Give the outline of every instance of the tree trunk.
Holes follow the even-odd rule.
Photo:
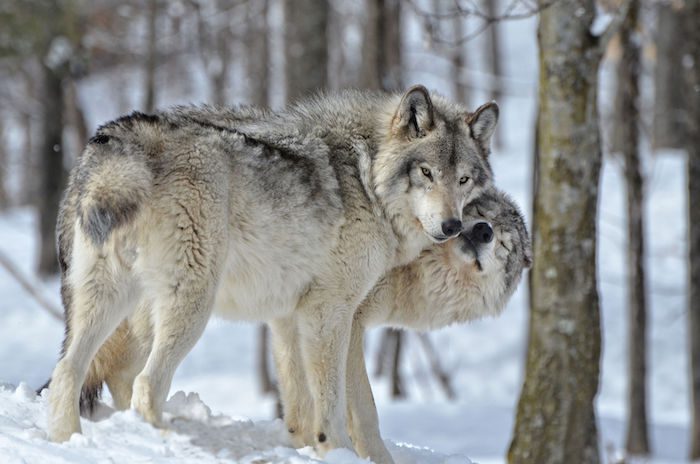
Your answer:
[[[532,198],[531,210],[532,212],[532,218],[538,217],[537,204],[536,200],[539,196],[539,171],[540,143],[539,139],[540,135],[540,117],[539,108],[535,108],[534,130],[533,135],[532,154],[533,158],[532,163],[532,176],[531,180]],[[528,272],[528,304],[530,308],[534,307],[533,295],[534,293],[533,287],[534,283],[533,278],[533,272]],[[530,233],[532,250],[534,249],[536,240],[538,236],[536,229],[536,222],[532,221]]]
[[[5,134],[2,118],[0,118],[0,165],[4,168],[0,169],[0,211],[7,209],[10,203],[9,196],[6,185],[6,174],[8,170],[5,167],[8,166],[8,157]]]
[[[58,264],[56,256],[55,235],[56,222],[60,198],[65,182],[62,136],[64,117],[63,113],[64,109],[63,75],[61,71],[53,69],[42,63],[43,84],[44,92],[43,99],[42,126],[43,132],[42,136],[40,162],[40,172],[41,178],[39,200],[39,213],[40,245],[38,271],[40,275],[46,276],[58,273]]]
[[[396,91],[402,89],[401,30],[401,8],[399,0],[366,0],[366,14],[362,50],[362,63],[361,84],[364,88],[374,90]],[[393,398],[402,398],[406,396],[400,372],[400,363],[403,346],[404,333],[394,329],[389,328],[382,330],[380,348],[377,354],[377,365],[375,374],[381,375],[388,370],[391,376],[391,394]]]
[[[403,87],[401,49],[401,6],[399,0],[367,0],[366,9],[366,17],[362,50],[362,67],[361,86],[367,89],[393,91],[399,90]]]
[[[502,75],[501,62],[502,64],[501,44],[499,32],[499,21],[493,21],[488,29],[488,42],[489,50],[486,55],[487,57],[487,64],[489,71],[494,77],[493,79],[494,83],[490,96],[491,100],[501,103],[501,83],[499,79]],[[486,0],[486,10],[489,17],[494,18],[498,16],[499,12],[498,8],[499,0]],[[502,130],[497,126],[493,139],[494,146],[498,148],[502,146]]]
[[[266,394],[274,391],[275,387],[270,374],[269,351],[269,328],[264,324],[259,327],[258,342],[258,352],[257,363],[261,389],[262,393]]]
[[[211,81],[212,96],[211,97],[214,104],[222,106],[227,104],[228,100],[227,94],[227,90],[229,82],[231,59],[232,58],[231,49],[234,39],[228,17],[224,16],[225,20],[223,24],[215,22],[212,26],[215,28],[212,47],[216,60],[213,66],[208,69]],[[223,0],[219,0],[217,4],[218,11],[223,11],[231,6]]]
[[[156,97],[155,82],[155,78],[157,63],[157,43],[156,45],[157,36],[158,0],[148,0],[147,23],[147,53],[145,59],[145,81],[144,83],[145,91],[143,107],[145,112],[152,112],[155,108]]]
[[[66,118],[69,125],[73,126],[78,140],[76,141],[80,150],[87,142],[89,137],[87,123],[85,117],[84,111],[80,102],[76,84],[73,79],[67,79],[66,86],[66,100],[65,104],[66,110]]]
[[[539,128],[539,161],[534,218],[535,242],[529,337],[525,379],[519,402],[513,440],[508,455],[510,463],[600,463],[594,402],[599,380],[600,344],[599,301],[596,280],[596,216],[601,154],[597,105],[598,68],[602,52],[597,40],[589,33],[596,12],[593,0],[559,0],[541,12],[538,33],[540,51]]]
[[[452,66],[454,91],[455,100],[463,104],[469,108],[469,90],[464,81],[464,69],[466,66],[466,57],[467,47],[461,43],[456,43],[453,47],[451,59]],[[453,19],[453,36],[457,42],[464,36],[464,24],[465,18],[461,15],[456,15]]]
[[[696,22],[700,15],[700,0],[686,0],[685,25],[685,55],[694,59],[693,65],[686,70],[686,102],[687,116],[683,119],[686,123],[686,137],[688,193],[688,226],[689,271],[688,276],[689,296],[688,301],[691,374],[692,382],[692,431],[690,453],[691,460],[700,459],[700,89],[700,30]]]
[[[683,91],[683,73],[678,71],[683,70],[682,55],[683,46],[687,38],[683,33],[684,10],[678,6],[683,2],[658,2],[657,11],[656,64],[654,72],[654,99],[652,141],[655,149],[684,147],[684,101],[687,96]]]
[[[406,393],[400,371],[403,344],[404,340],[403,333],[396,329],[388,329],[390,332],[386,335],[390,337],[390,345],[393,349],[391,353],[392,355],[390,359],[391,375],[391,395],[392,399],[401,399],[406,397]]]
[[[18,205],[23,206],[38,206],[38,196],[39,182],[37,174],[39,170],[39,164],[38,160],[39,154],[34,139],[34,122],[30,112],[26,112],[21,115],[23,138],[22,146],[21,169],[21,180]],[[35,86],[28,75],[25,78],[27,82],[27,94],[30,98],[34,98],[41,102],[41,98]]]
[[[327,29],[329,13],[328,0],[285,0],[285,42],[287,93],[287,102],[292,102],[321,90],[326,89],[328,85],[328,62]]]
[[[260,106],[269,106],[269,99],[268,95],[270,75],[269,74],[269,61],[268,22],[269,0],[262,0],[257,2],[249,2],[247,6],[248,10],[248,27],[249,27],[246,44],[247,48],[247,57],[250,99],[252,104]]]
[[[639,93],[638,78],[640,74],[640,48],[637,34],[639,7],[639,0],[632,0],[627,15],[622,24],[619,33],[622,55],[617,67],[617,83],[615,120],[624,162],[627,197],[627,228],[628,320],[628,370],[629,374],[626,449],[630,455],[647,455],[649,451],[646,399],[646,356],[647,352],[646,307],[646,291],[643,212],[644,206],[644,189],[639,149],[639,111],[638,107]]]

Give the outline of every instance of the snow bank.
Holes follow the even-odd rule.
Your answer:
[[[8,385],[0,386],[0,455],[4,464],[57,463],[122,463],[127,462],[174,463],[305,463],[356,464],[368,462],[346,449],[333,450],[322,461],[311,447],[293,449],[282,420],[264,421],[237,420],[227,416],[212,414],[211,409],[194,393],[176,392],[166,404],[164,418],[169,427],[165,430],[156,429],[143,421],[134,411],[117,412],[103,405],[96,415],[102,419],[97,421],[81,420],[83,434],[74,434],[67,443],[57,444],[47,441],[46,420],[46,390],[39,396],[25,382],[16,387]],[[389,449],[398,464],[470,464],[471,460],[459,455],[445,456],[429,449],[388,442]]]

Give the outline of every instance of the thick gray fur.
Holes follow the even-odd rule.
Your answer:
[[[312,440],[321,453],[337,447],[353,447],[347,430],[346,363],[354,312],[379,279],[393,268],[412,262],[425,249],[453,238],[443,224],[463,220],[463,208],[490,188],[489,140],[498,116],[496,104],[488,104],[473,113],[417,85],[401,95],[349,91],[309,99],[278,113],[254,108],[179,107],[151,115],[136,112],[100,127],[78,160],[59,210],[58,237],[66,327],[63,355],[51,378],[49,428],[51,439],[62,442],[79,430],[78,391],[93,391],[106,381],[118,408],[134,407],[149,422],[161,426],[161,412],[175,369],[199,337],[213,310],[230,319],[263,321],[270,323],[287,424],[299,442]],[[382,443],[361,452],[380,462],[392,462]],[[314,417],[301,425],[302,411],[314,411]],[[303,403],[301,390],[311,394],[312,405]]]

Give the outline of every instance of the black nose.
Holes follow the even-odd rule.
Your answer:
[[[458,219],[452,218],[443,222],[441,225],[443,233],[447,236],[453,236],[457,234],[461,231],[462,227],[462,222]]]
[[[472,230],[472,239],[477,242],[486,244],[492,241],[493,237],[493,231],[491,227],[488,223],[484,222],[480,222],[475,224]]]

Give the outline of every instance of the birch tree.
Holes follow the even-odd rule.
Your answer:
[[[541,10],[538,31],[540,65],[538,135],[537,196],[534,200],[534,266],[531,271],[532,285],[529,336],[525,379],[518,406],[514,434],[508,455],[510,463],[600,463],[594,400],[598,389],[601,335],[596,269],[596,219],[601,153],[597,102],[598,68],[610,29],[600,38],[590,33],[595,14],[594,0],[560,0]]]

